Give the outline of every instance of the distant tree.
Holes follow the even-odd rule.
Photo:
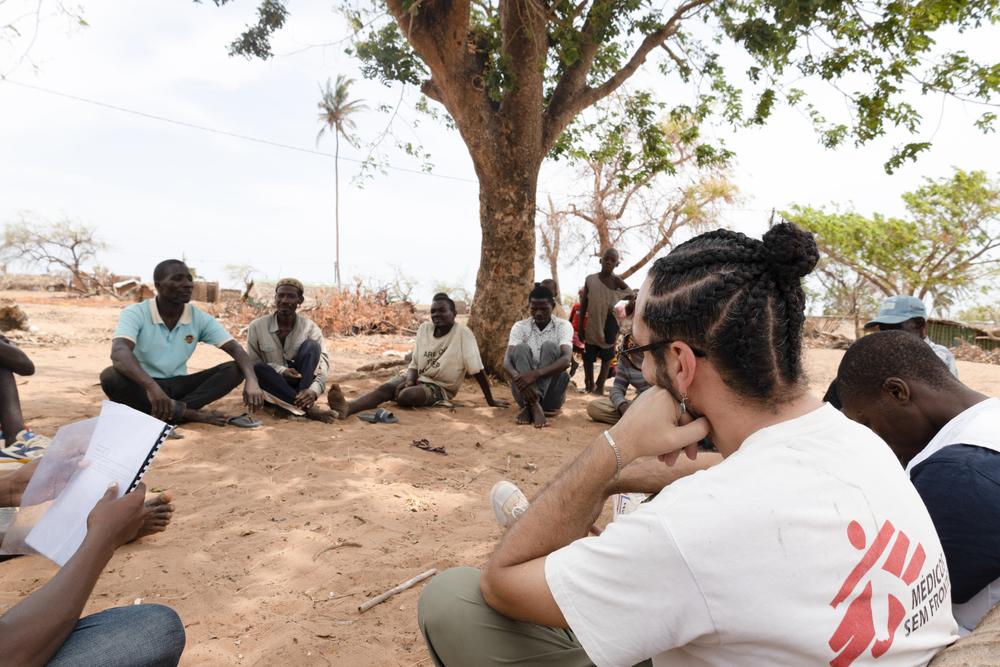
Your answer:
[[[254,279],[254,275],[260,272],[255,267],[249,264],[230,264],[223,267],[230,280],[243,284],[243,291],[241,297],[241,301],[249,301],[251,293],[255,283]]]
[[[338,288],[341,288],[339,233],[339,146],[341,136],[352,146],[357,146],[357,139],[354,133],[356,125],[351,116],[367,109],[362,100],[349,100],[349,89],[354,80],[338,74],[335,85],[328,78],[325,87],[321,87],[321,99],[318,105],[320,110],[319,119],[323,124],[317,136],[317,144],[324,133],[328,131],[334,135],[335,141],[335,253],[335,278]]]
[[[869,314],[874,315],[880,302],[878,290],[864,277],[844,266],[823,258],[818,265],[815,275],[823,289],[817,296],[823,306],[823,314],[828,316],[843,317],[850,317],[853,322],[855,338],[861,337],[863,326],[861,320]]]
[[[445,2],[402,0],[335,0],[356,31],[352,48],[367,78],[419,87],[426,97],[442,105],[467,146],[480,186],[481,255],[470,327],[477,333],[488,369],[499,369],[510,325],[523,314],[524,296],[531,287],[535,248],[536,193],[541,165],[548,156],[559,157],[582,136],[575,123],[582,112],[619,90],[654,57],[646,71],[658,68],[677,96],[670,101],[670,113],[700,122],[719,117],[738,126],[763,124],[780,104],[798,105],[816,125],[825,146],[870,142],[894,126],[916,134],[923,121],[907,97],[914,89],[981,102],[991,101],[1000,88],[994,63],[979,63],[965,53],[941,50],[935,37],[939,29],[968,30],[993,23],[1000,14],[996,1],[804,0],[672,0],[667,3],[603,0],[452,0]],[[257,19],[230,46],[230,53],[262,58],[272,57],[271,36],[285,24],[289,12],[286,0],[258,0]],[[828,121],[793,82],[803,78],[844,85],[842,100],[850,117],[846,122]],[[885,164],[890,171],[928,148],[926,140],[906,141]],[[976,121],[984,130],[992,127],[997,117],[991,108]],[[733,45],[738,51],[734,74],[725,67]],[[712,159],[712,151],[706,145],[698,159]],[[744,96],[743,79],[753,91]]]
[[[432,290],[433,294],[442,293],[446,294],[455,301],[463,302],[467,304],[471,303],[472,297],[472,293],[464,286],[460,283],[450,283],[443,281],[439,281],[434,284]]]
[[[60,0],[0,0],[0,79],[10,75],[22,64],[37,68],[31,57],[31,52],[38,38],[43,24],[51,20],[61,20],[70,30],[89,26],[84,18],[82,8]]]
[[[96,236],[96,229],[68,219],[51,222],[30,213],[20,213],[17,221],[5,224],[3,246],[0,252],[9,261],[39,267],[48,272],[55,270],[68,273],[71,278],[71,288],[84,294],[99,291],[110,292],[110,287],[94,280],[93,276],[85,270],[85,266],[94,262],[98,253],[108,246]]]
[[[876,213],[869,217],[853,212],[827,212],[821,208],[794,206],[783,214],[785,218],[816,233],[818,245],[831,264],[842,267],[864,278],[883,295],[912,294],[920,298],[932,296],[938,306],[946,307],[958,297],[1000,273],[1000,184],[991,181],[983,171],[966,172],[956,169],[952,176],[935,180],[926,179],[923,186],[902,196],[908,215],[905,219],[889,217]]]
[[[734,203],[737,188],[728,180],[729,151],[711,151],[711,159],[698,159],[708,147],[701,139],[698,127],[682,118],[659,119],[650,111],[649,93],[640,92],[624,98],[615,98],[608,104],[598,106],[596,126],[584,128],[591,141],[568,150],[569,159],[580,167],[581,181],[590,183],[590,191],[577,202],[571,201],[563,212],[563,228],[575,221],[581,226],[582,251],[600,257],[607,248],[640,248],[641,254],[619,273],[624,279],[634,275],[660,252],[671,245],[680,231],[687,229],[697,231],[718,222],[721,205]],[[549,228],[560,217],[548,216]]]
[[[959,312],[958,316],[961,321],[966,322],[985,323],[995,325],[1000,325],[1000,302],[990,304],[980,304],[970,307]]]
[[[550,194],[547,200],[547,208],[539,210],[538,232],[541,246],[539,257],[548,263],[549,275],[559,287],[559,260],[564,241],[564,236],[569,232],[568,225],[568,212],[557,208]]]

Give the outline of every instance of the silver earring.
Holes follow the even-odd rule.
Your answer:
[[[682,396],[679,407],[681,415],[687,414],[688,410],[687,411],[686,401],[688,400],[686,396]]]

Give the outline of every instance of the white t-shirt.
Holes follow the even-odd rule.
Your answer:
[[[484,369],[475,335],[469,328],[461,323],[455,322],[449,332],[439,338],[434,337],[434,325],[430,322],[423,322],[418,329],[415,344],[415,350],[409,368],[418,371],[418,381],[438,385],[445,391],[449,400],[457,394],[466,375],[473,375]]]
[[[600,537],[580,539],[546,557],[545,578],[561,611],[589,657],[599,666],[628,666],[652,657],[655,667],[676,666],[847,665],[924,666],[936,652],[958,638],[950,604],[950,586],[942,548],[923,503],[889,448],[868,429],[851,421],[827,404],[807,415],[756,431],[725,462],[672,484],[651,501],[609,525]]]
[[[558,347],[568,346],[572,348],[573,334],[573,328],[571,323],[567,320],[552,316],[549,323],[544,329],[540,330],[532,317],[515,322],[510,333],[508,343],[509,348],[520,344],[526,344],[531,350],[534,361],[538,362],[542,345],[547,342],[551,342]]]

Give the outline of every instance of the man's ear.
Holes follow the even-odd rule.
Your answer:
[[[890,398],[890,399],[902,404],[906,404],[910,402],[911,398],[911,390],[905,381],[897,377],[889,377],[883,382],[882,389]]]
[[[687,396],[689,388],[693,382],[697,366],[697,359],[689,345],[681,341],[675,341],[670,348],[675,354],[676,362],[676,381],[677,389],[682,396]]]

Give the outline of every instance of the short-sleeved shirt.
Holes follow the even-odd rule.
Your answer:
[[[654,667],[796,665],[921,666],[958,637],[950,606],[948,569],[942,548],[924,504],[889,448],[872,432],[827,405],[804,415],[757,431],[719,465],[677,481],[631,513],[617,518],[600,536],[580,539],[547,556],[544,566],[546,580],[558,607],[589,657],[598,667],[631,665],[652,657]]]
[[[442,388],[450,400],[457,394],[465,377],[480,372],[484,368],[476,339],[472,331],[466,326],[456,321],[448,333],[440,337],[434,337],[434,323],[424,322],[418,328],[413,356],[409,368],[418,371],[418,381],[436,385]]]
[[[515,322],[509,336],[508,347],[526,344],[531,351],[533,359],[536,363],[540,358],[540,351],[543,344],[550,341],[559,347],[566,346],[571,348],[573,341],[573,328],[568,320],[552,316],[548,325],[540,331],[533,318],[529,318]]]
[[[127,307],[122,311],[113,338],[122,338],[135,343],[134,354],[140,365],[150,377],[160,379],[187,375],[187,362],[200,341],[219,347],[233,339],[215,318],[190,303],[186,304],[179,320],[172,330],[168,330],[158,310],[155,299],[151,299]]]

